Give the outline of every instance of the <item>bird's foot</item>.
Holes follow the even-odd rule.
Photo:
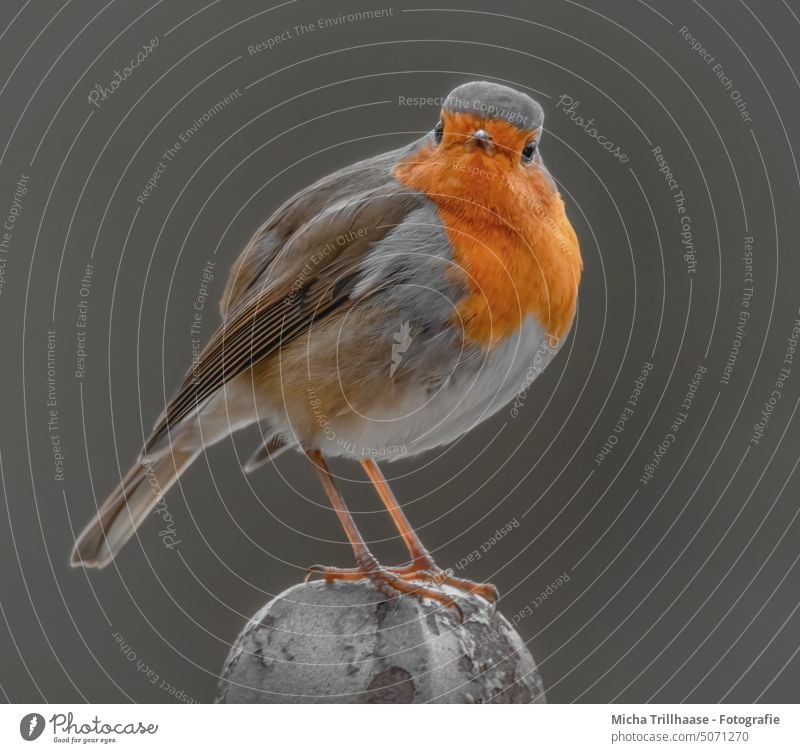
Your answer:
[[[473,594],[481,597],[492,605],[495,605],[499,598],[498,588],[490,583],[478,583],[468,580],[454,577],[451,570],[444,570],[435,565],[432,567],[402,576],[412,580],[420,580],[438,585],[445,584],[468,595]]]
[[[493,605],[499,600],[499,593],[496,587],[489,583],[478,583],[468,580],[455,577],[450,569],[442,569],[429,558],[412,564],[393,569],[401,577],[406,580],[425,582],[440,586],[445,584],[468,595],[474,594],[481,597],[488,602]]]
[[[350,568],[340,568],[315,565],[310,568],[306,580],[317,574],[321,575],[328,583],[337,580],[356,580],[368,578],[376,582],[376,571],[379,580],[387,577],[391,580],[390,587],[402,593],[415,593],[420,596],[432,598],[449,606],[455,603],[452,598],[441,592],[434,591],[430,588],[409,587],[414,581],[421,582],[435,586],[447,585],[466,594],[473,594],[479,596],[494,606],[500,597],[496,587],[490,583],[478,583],[453,576],[452,570],[445,570],[437,566],[432,560],[394,567],[384,567],[375,562],[362,567]],[[395,585],[397,581],[403,582],[404,586],[399,588]]]
[[[414,581],[424,580],[428,582],[434,582],[433,577],[422,577],[418,568],[413,565],[397,567],[384,567],[375,560],[370,560],[355,568],[341,568],[318,565],[310,567],[305,581],[317,574],[322,576],[326,582],[349,581],[368,579],[383,593],[391,598],[395,598],[401,594],[407,594],[436,601],[446,607],[455,609],[459,616],[459,621],[463,622],[463,611],[454,598],[440,590],[418,585]]]

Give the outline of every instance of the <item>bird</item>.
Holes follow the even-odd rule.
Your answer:
[[[471,81],[456,87],[443,99],[437,123],[408,145],[360,161],[321,178],[283,203],[255,233],[231,268],[219,308],[223,319],[159,417],[138,458],[77,538],[70,564],[97,569],[108,565],[171,486],[205,448],[254,423],[260,427],[261,443],[243,468],[250,473],[290,448],[306,454],[353,549],[356,567],[312,566],[308,571],[330,582],[368,578],[384,593],[397,598],[408,593],[459,608],[452,593],[475,593],[493,604],[499,596],[494,585],[464,580],[438,566],[416,533],[377,463],[411,457],[452,443],[496,413],[523,391],[560,350],[574,323],[583,264],[578,240],[556,183],[541,157],[544,110],[532,96],[495,81]],[[386,567],[372,554],[335,483],[327,461],[333,457],[359,461],[408,550],[408,563]]]

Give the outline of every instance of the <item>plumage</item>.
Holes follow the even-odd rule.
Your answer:
[[[402,533],[414,561],[436,569],[383,483],[373,460],[408,457],[452,441],[497,411],[530,383],[532,364],[538,374],[557,353],[573,321],[582,266],[577,240],[557,190],[536,149],[542,130],[542,110],[533,99],[505,87],[479,82],[458,87],[446,100],[440,126],[408,146],[352,165],[314,183],[282,205],[254,235],[232,267],[220,308],[223,320],[159,419],[137,462],[76,542],[72,563],[102,567],[118,552],[160,497],[203,448],[256,421],[264,427],[263,441],[244,468],[250,472],[292,446],[311,456],[365,573],[403,592],[403,568],[388,575],[372,558],[334,487],[322,458],[339,455],[361,461]]]
[[[283,436],[279,435],[273,435],[264,438],[262,442],[243,466],[244,472],[251,473],[264,465],[275,460],[281,454],[291,447],[291,446]]]
[[[342,172],[351,179],[363,172],[361,191],[348,199],[339,198],[341,187],[333,177],[317,183],[296,197],[255,235],[233,269],[224,300],[225,320],[204,349],[176,395],[160,418],[144,449],[147,454],[156,452],[169,427],[174,427],[200,407],[218,389],[298,334],[316,325],[333,311],[351,301],[348,293],[355,280],[359,264],[370,248],[393,230],[422,200],[396,182],[386,170],[377,171],[371,163],[361,171],[357,165]],[[326,206],[319,194],[334,202]],[[280,247],[274,247],[277,238],[283,238]]]

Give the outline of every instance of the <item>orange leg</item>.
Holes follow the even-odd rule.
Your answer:
[[[463,613],[453,598],[440,591],[414,585],[409,579],[381,566],[369,550],[334,482],[326,463],[321,453],[315,450],[307,453],[319,475],[324,489],[353,549],[358,568],[349,570],[317,566],[312,567],[310,572],[321,572],[327,581],[340,580],[355,580],[367,577],[387,596],[394,597],[398,594],[413,594],[419,597],[432,599],[448,607],[455,607],[463,621]]]
[[[402,508],[396,499],[380,469],[375,461],[371,459],[365,459],[360,461],[368,477],[374,486],[377,493],[390,515],[411,557],[411,564],[418,571],[436,569],[436,565],[411,525]]]
[[[447,584],[460,591],[479,595],[491,603],[495,603],[499,597],[496,587],[491,584],[480,584],[452,576],[451,572],[438,567],[420,540],[391,490],[377,463],[371,459],[363,459],[361,464],[390,515],[404,542],[411,558],[411,564],[387,569],[393,575],[407,581],[422,581],[438,585]],[[314,566],[309,573],[319,572],[329,579],[355,580],[364,577],[363,568],[343,569]]]
[[[500,598],[496,588],[493,584],[478,584],[474,582],[453,577],[451,573],[437,566],[417,535],[390,488],[377,463],[371,459],[363,459],[361,464],[394,522],[412,558],[411,571],[403,573],[402,577],[424,580],[438,584],[446,583],[458,590],[479,595],[494,604]]]

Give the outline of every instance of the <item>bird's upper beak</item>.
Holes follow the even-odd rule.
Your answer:
[[[490,155],[494,153],[495,149],[491,136],[485,129],[481,128],[472,133],[466,142],[467,147],[471,148],[477,145],[483,149],[486,154]]]

